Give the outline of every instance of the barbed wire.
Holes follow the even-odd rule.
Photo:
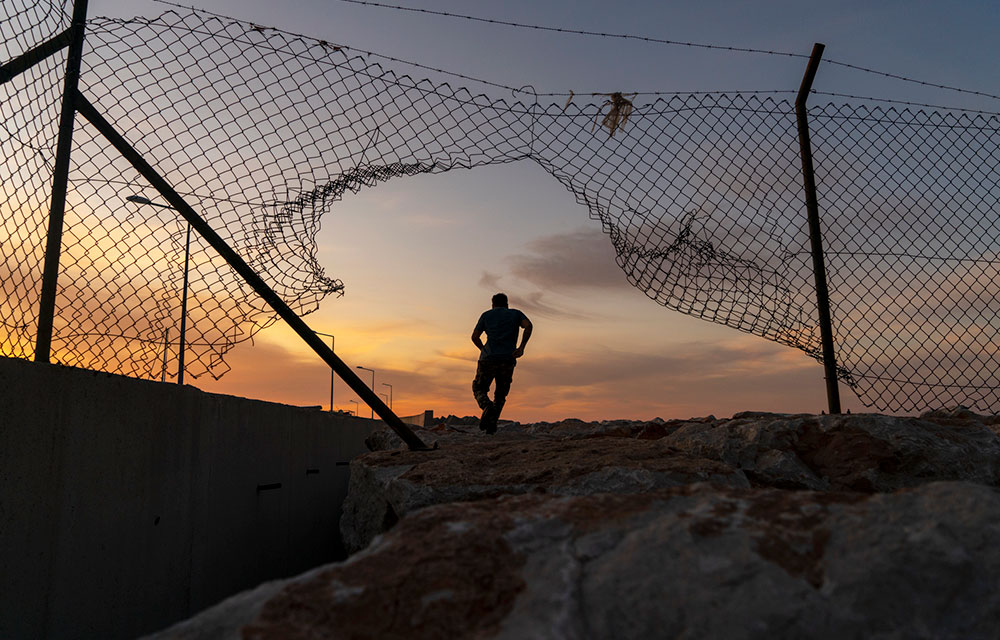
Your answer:
[[[656,43],[740,52],[776,55],[808,59],[809,55],[768,50],[696,43],[650,38],[625,34],[613,34],[524,24],[429,10],[403,7],[362,0],[338,0],[344,2],[382,7],[475,20],[502,25],[553,31],[571,34],[588,35],[641,40]],[[539,97],[571,97],[588,94],[597,95],[596,91],[549,91],[537,92],[425,64],[344,44],[332,45],[389,61],[509,91],[515,95],[519,93]],[[155,2],[245,24],[255,30],[268,30],[314,41],[324,46],[331,46],[328,42],[310,36],[273,27],[259,25],[249,21],[202,9],[165,0],[154,0]],[[985,97],[1000,99],[998,95],[932,83],[854,65],[831,59],[824,59],[824,63],[849,68],[922,85]],[[996,113],[988,111],[951,106],[820,91],[813,89],[812,94],[875,101],[975,113]],[[793,90],[770,90],[686,91],[639,90],[623,92],[643,96],[699,95],[717,95],[735,93],[777,94],[794,92]]]
[[[559,33],[632,40],[659,44],[676,45],[726,51],[765,54],[788,57],[807,58],[810,56],[801,54],[751,48],[697,43],[672,40],[627,34],[609,33],[529,24],[503,20],[486,18],[441,11],[408,7],[364,0],[337,0],[342,2],[424,14],[441,16],[485,23],[526,29]],[[153,0],[158,3],[183,8],[190,8],[165,0]]]
[[[951,91],[959,93],[983,97],[1000,100],[1000,95],[948,85],[927,81],[921,80],[898,74],[873,69],[832,59],[825,59],[824,63],[867,73],[918,85]]]
[[[444,11],[424,9],[367,0],[336,0],[344,3],[438,16],[523,29],[577,35],[639,41],[648,43],[744,53],[748,53],[797,58],[810,58],[807,54],[745,47],[700,43],[627,34],[548,26],[481,17]],[[878,70],[832,59],[824,59],[824,63],[919,85],[1000,100],[1000,95],[916,79],[898,74]],[[168,0],[153,0],[158,3],[172,5]]]
[[[1000,112],[997,112],[975,109],[949,106],[894,99],[855,95],[845,93],[831,92],[812,89],[810,94],[831,97],[837,97],[874,102],[903,105],[962,112],[989,115],[996,115],[1000,116]]]
[[[174,30],[185,30],[193,34],[226,39],[235,43],[260,48],[337,68],[351,68],[346,62],[333,62],[328,58],[320,58],[306,52],[291,54],[286,50],[273,49],[267,45],[240,37],[252,33],[261,33],[265,30],[290,36],[305,43],[312,43],[321,47],[324,52],[354,51],[363,54],[371,53],[345,45],[336,45],[334,49],[328,49],[330,43],[293,32],[267,27],[261,27],[250,22],[231,18],[233,24],[242,24],[248,27],[246,32],[238,36],[229,34],[221,35],[212,33],[203,29],[172,25]],[[465,105],[486,108],[490,107],[490,100],[482,94],[466,99],[456,97],[449,85],[441,85],[448,88],[445,92],[439,91],[437,86],[413,80],[404,75],[396,78],[394,82],[403,88],[416,89]],[[636,95],[665,96],[710,95],[726,95],[734,93],[764,95],[796,94],[794,90],[770,90],[708,91],[640,91],[628,93]],[[532,96],[535,103],[539,97],[593,97],[607,94],[592,92],[536,92],[466,76],[461,77],[509,91]],[[130,24],[163,25],[162,19],[167,13],[155,19],[138,18],[128,19],[100,17],[88,22],[92,29],[102,30]],[[531,106],[519,104],[509,107],[512,112],[527,115],[532,113]],[[383,78],[380,68],[375,74],[364,70],[351,70],[355,73],[374,79]],[[220,14],[193,8],[193,12],[219,18],[228,18]],[[658,115],[658,111],[640,110],[635,115]],[[396,59],[397,61],[430,69],[425,66]],[[447,75],[461,75],[446,71],[441,72]],[[599,109],[596,105],[592,105],[595,114]],[[388,58],[379,54],[373,54],[378,57]]]
[[[522,94],[536,97],[564,97],[592,95],[598,95],[597,91],[545,91],[539,92],[449,70],[422,63],[361,48],[340,42],[333,44],[315,37],[270,26],[264,26],[250,21],[203,9],[164,0],[153,0],[161,4],[180,8],[246,25],[252,30],[260,32],[266,30],[312,41],[322,46],[348,50],[389,61],[402,64],[452,77],[506,90],[514,94]],[[643,90],[629,91],[625,93],[646,96],[692,95],[708,94],[747,93],[769,94],[794,93],[794,91],[785,89],[770,90],[663,91],[659,90]],[[106,20],[125,21],[121,19],[105,18]]]

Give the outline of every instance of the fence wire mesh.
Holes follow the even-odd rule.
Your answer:
[[[913,410],[959,403],[994,412],[1000,410],[998,395],[998,335],[1000,331],[1000,220],[998,202],[1000,195],[1000,117],[993,115],[898,110],[864,106],[828,105],[812,112],[811,122],[821,180],[818,186],[834,322],[837,328],[839,364],[849,372],[859,396],[886,410]]]
[[[0,86],[0,156],[3,168],[0,174],[0,245],[2,256],[0,263],[0,332],[0,354],[22,358],[33,356],[46,229],[45,225],[51,191],[51,180],[57,133],[65,56],[54,56],[43,61]],[[69,26],[70,17],[59,4],[46,2],[34,3],[4,2],[0,10],[4,14],[0,24],[0,63],[15,59]]]
[[[535,162],[567,188],[607,233],[628,281],[662,306],[788,345],[822,359],[794,109],[790,101],[754,94],[673,96],[642,104],[617,94],[588,104],[493,99],[450,84],[411,78],[331,44],[193,12],[170,12],[153,19],[89,21],[80,89],[235,250],[299,313],[307,313],[344,284],[326,275],[317,258],[316,237],[322,218],[343,195],[397,177],[525,160]],[[855,103],[813,107],[810,114],[840,376],[867,405],[894,412],[960,403],[990,412],[1000,409],[997,276],[998,117],[884,108]],[[149,378],[175,374],[186,225],[171,209],[127,202],[127,195],[156,196],[87,122],[77,119],[57,302],[53,359],[62,363]],[[31,357],[64,53],[2,87],[4,201],[2,354]],[[224,262],[193,237],[188,315],[188,375],[223,374],[225,352],[274,320],[274,316]],[[65,27],[69,19],[60,8],[46,13],[35,6],[3,24],[7,57]]]

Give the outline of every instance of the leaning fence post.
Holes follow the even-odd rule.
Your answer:
[[[818,204],[809,133],[806,102],[824,49],[824,44],[815,43],[795,102],[806,201],[814,271],[824,367],[830,414],[837,414],[841,413],[836,362],[833,339],[830,309],[818,208]]]
[[[49,362],[50,356],[56,295],[69,167],[76,106],[75,101],[81,64],[88,0],[75,0],[63,93],[52,186],[50,213],[45,252],[42,286],[40,295],[35,360],[39,362]]]
[[[274,292],[254,269],[250,267],[134,148],[124,138],[83,95],[77,94],[77,109],[145,179],[166,199],[168,203],[184,217],[189,224],[243,279],[347,384],[412,450],[425,450],[429,449],[417,435],[356,375],[280,297]]]

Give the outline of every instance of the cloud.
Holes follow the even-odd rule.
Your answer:
[[[484,270],[478,283],[482,287],[496,291],[500,289],[499,281],[501,277],[499,274],[495,274]]]
[[[652,377],[659,380],[684,381],[714,377],[720,373],[773,368],[789,368],[789,363],[778,357],[786,348],[773,346],[759,339],[728,344],[719,344],[695,342],[667,351],[636,352],[606,349],[580,354],[550,355],[531,362],[530,371],[536,383],[557,384],[564,386],[584,386],[628,382]]]
[[[220,380],[213,380],[206,376],[193,381],[196,386],[208,392],[234,395],[303,406],[321,405],[327,410],[330,400],[330,368],[315,354],[300,354],[285,346],[262,339],[253,344],[245,343],[234,348],[227,359],[233,369]],[[376,393],[388,393],[388,388],[381,384],[385,382],[393,384],[393,406],[400,415],[411,415],[423,410],[464,403],[474,405],[469,389],[475,369],[475,362],[453,364],[436,360],[414,363],[410,371],[384,366],[378,362],[366,362],[376,369]],[[336,408],[353,410],[352,400],[358,400],[358,396],[337,376],[334,381],[334,403]],[[357,362],[350,354],[338,353],[352,369]],[[370,380],[368,372],[358,372],[367,386]],[[367,416],[369,412],[361,402],[360,415]]]
[[[523,283],[534,285],[541,290],[519,292],[518,288],[500,285],[501,275],[484,270],[477,284],[492,291],[507,291],[511,306],[542,317],[574,320],[591,319],[595,316],[559,306],[546,297],[546,292],[564,293],[569,290],[602,289],[616,289],[627,290],[631,288],[615,261],[615,252],[608,237],[598,229],[582,229],[576,231],[539,237],[526,245],[526,252],[508,256],[505,260],[510,266],[510,274]]]
[[[724,344],[694,343],[672,350],[659,350],[646,353],[607,350],[572,354],[527,355],[519,362],[509,403],[510,411],[538,420],[546,416],[591,419],[626,417],[646,417],[683,418],[712,413],[721,417],[745,410],[785,412],[818,412],[826,407],[822,367],[803,354],[753,338],[744,338]],[[857,410],[862,407],[846,387],[842,386],[843,407]]]
[[[545,290],[559,291],[582,288],[609,289],[623,289],[631,287],[615,261],[616,254],[609,238],[598,229],[585,229],[567,233],[540,237],[528,244],[526,253],[512,255],[507,258],[511,274],[520,279],[533,284]]]
[[[560,308],[544,300],[544,293],[540,291],[521,293],[507,291],[510,305],[527,313],[549,318],[566,319],[585,319],[591,317],[577,312]],[[496,292],[506,290],[500,284],[501,276],[487,271],[483,271],[478,284],[491,291]]]
[[[818,411],[826,407],[822,367],[800,352],[745,335],[723,342],[692,342],[672,347],[657,346],[645,351],[602,348],[598,346],[581,351],[536,350],[533,346],[519,362],[505,417],[522,421],[555,420],[570,417],[589,419],[616,418],[683,418],[711,413],[722,416],[749,409],[787,412]],[[229,359],[234,369],[220,381],[200,377],[195,384],[204,390],[301,405],[329,405],[330,370],[316,355],[296,353],[287,347],[261,338],[253,345],[246,343],[234,348]],[[437,415],[471,415],[479,413],[470,388],[476,367],[474,349],[446,348],[418,359],[394,366],[376,360],[364,362],[377,370],[376,389],[380,394],[389,392],[381,383],[393,384],[393,405],[398,415],[412,415],[429,408]],[[357,397],[339,377],[335,383],[335,406],[351,410]],[[846,387],[842,387],[844,408],[861,408]],[[355,353],[340,353],[351,367],[357,363]],[[366,416],[369,412],[362,404],[360,414]]]
[[[510,306],[522,310],[528,315],[535,314],[543,317],[559,319],[577,320],[588,319],[590,316],[569,310],[563,309],[550,304],[543,300],[544,296],[543,292],[532,292],[525,294],[510,294]]]

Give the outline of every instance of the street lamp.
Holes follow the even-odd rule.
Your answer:
[[[375,370],[365,367],[359,365],[355,368],[371,372],[372,376],[372,380],[371,387],[374,393],[375,377]],[[370,406],[371,412],[371,418],[375,417],[374,416],[373,410]]]
[[[330,412],[332,413],[334,410],[334,386],[335,372],[331,366],[330,394]],[[334,351],[334,336],[330,334],[319,332],[313,332],[318,335],[332,338],[331,339],[331,346],[330,344],[331,351]]]
[[[357,416],[358,412],[358,402],[355,400],[350,400],[348,401],[355,404],[355,406],[354,415]]]
[[[183,286],[181,317],[178,374],[178,384],[183,386],[184,378],[185,347],[186,333],[187,304],[189,277],[189,262],[191,235],[191,226],[189,221],[187,225],[185,251]],[[175,209],[171,206],[154,202],[144,197],[136,195],[129,195],[124,199],[135,203],[169,209]]]
[[[389,405],[391,411],[392,409],[392,385],[387,383],[380,383],[384,386],[390,387],[389,388]]]

